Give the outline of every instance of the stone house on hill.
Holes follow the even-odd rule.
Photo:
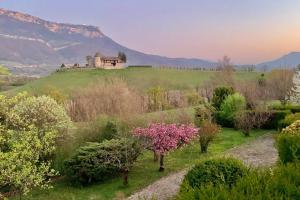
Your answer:
[[[86,67],[95,68],[112,69],[120,69],[125,68],[126,60],[122,60],[119,56],[117,57],[108,57],[104,56],[98,52],[97,52],[94,57],[90,56],[87,56],[86,58],[87,62]]]

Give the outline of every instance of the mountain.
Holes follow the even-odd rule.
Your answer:
[[[98,51],[105,55],[111,56],[115,55],[120,51],[125,52],[127,56],[129,65],[162,65],[175,66],[206,67],[215,65],[215,63],[199,59],[171,58],[160,56],[147,54],[132,50],[117,43],[101,32],[100,28],[93,26],[68,24],[51,22],[29,15],[18,12],[11,11],[0,8],[0,63],[4,64],[9,67],[12,71],[19,73],[38,74],[46,74],[54,70],[63,63],[71,64],[76,63],[85,64],[85,56],[94,54]]]
[[[290,53],[272,61],[270,61],[258,64],[257,67],[259,69],[267,69],[269,70],[275,68],[281,68],[285,67],[290,68],[296,68],[300,63],[300,52],[292,52]]]

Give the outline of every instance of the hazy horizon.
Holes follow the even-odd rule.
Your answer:
[[[86,2],[78,0],[66,0],[62,1],[56,0],[0,0],[0,7],[6,9],[27,13],[50,21],[63,22],[77,24],[85,24],[98,26],[105,34],[126,47],[147,53],[173,57],[200,58],[215,61],[226,55],[232,58],[234,63],[245,64],[252,64],[274,59],[293,51],[300,51],[300,1],[288,0],[284,1],[264,0],[241,1],[229,0],[190,0],[185,2],[178,0],[167,0],[161,1],[155,0],[143,2],[136,0],[129,0],[125,1],[117,0],[106,1],[102,0],[90,0]]]

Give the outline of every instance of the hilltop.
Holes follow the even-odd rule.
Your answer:
[[[128,48],[119,44],[106,35],[97,26],[79,25],[51,22],[30,15],[3,9],[0,8],[0,62],[7,65],[15,72],[38,75],[44,75],[56,69],[63,63],[78,63],[83,64],[87,55],[93,55],[99,51],[105,55],[115,55],[120,51],[125,52],[128,59],[128,65],[166,65],[171,66],[208,67],[214,65],[215,63],[199,59],[170,58],[142,53]]]

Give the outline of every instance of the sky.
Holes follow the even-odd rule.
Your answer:
[[[103,33],[124,46],[147,53],[172,57],[199,58],[214,61],[221,59],[225,55],[229,56],[235,64],[252,64],[274,59],[293,51],[300,51],[300,0],[0,0],[0,8],[23,12],[51,21],[93,25],[99,26]]]

